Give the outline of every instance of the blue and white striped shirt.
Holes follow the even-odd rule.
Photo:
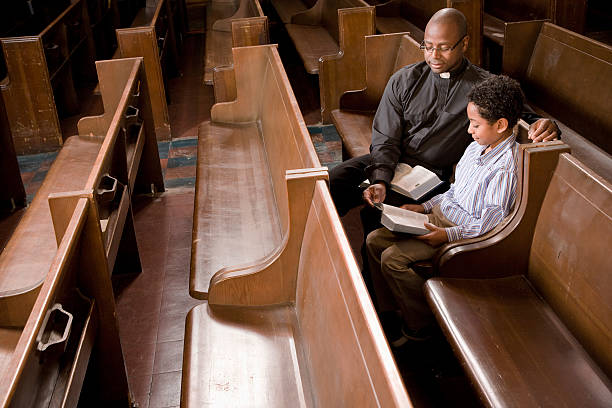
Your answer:
[[[511,136],[487,153],[482,154],[488,146],[483,146],[474,141],[467,148],[456,167],[455,176],[455,181],[447,192],[436,196],[423,204],[426,212],[430,212],[435,205],[439,205],[442,215],[458,226],[446,228],[447,235],[450,242],[461,239],[477,237],[492,229],[508,215],[514,203],[516,194],[518,145],[515,141],[515,137]]]

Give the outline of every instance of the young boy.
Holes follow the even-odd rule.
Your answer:
[[[428,215],[429,223],[424,224],[431,232],[420,237],[394,233],[384,228],[377,229],[368,235],[366,242],[369,261],[383,327],[399,307],[403,320],[402,334],[394,335],[388,332],[389,340],[394,346],[400,346],[408,340],[423,340],[428,338],[435,327],[435,320],[426,302],[422,289],[425,279],[410,268],[412,263],[431,258],[439,245],[461,239],[477,237],[494,228],[510,211],[514,202],[517,179],[517,157],[518,145],[513,134],[513,129],[522,111],[524,97],[518,83],[505,76],[492,76],[474,87],[468,95],[467,115],[470,122],[468,131],[475,140],[468,147],[456,167],[455,181],[447,192],[436,196],[422,204],[406,204],[403,208]]]

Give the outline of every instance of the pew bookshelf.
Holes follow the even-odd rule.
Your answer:
[[[41,368],[22,368],[31,354],[31,342],[41,324],[41,311],[48,307],[51,294],[45,291],[48,285],[57,286],[56,278],[50,278],[57,258],[63,263],[68,261],[66,255],[58,255],[58,246],[73,216],[73,209],[80,206],[84,212],[88,205],[87,217],[74,215],[82,225],[87,218],[87,233],[98,247],[86,243],[87,249],[98,251],[90,258],[78,248],[77,232],[72,233],[74,242],[67,244],[79,256],[84,256],[82,262],[93,262],[84,270],[91,272],[91,279],[104,279],[105,283],[91,284],[84,277],[86,291],[96,302],[89,307],[98,309],[101,344],[97,345],[99,361],[108,362],[108,373],[100,377],[116,391],[103,398],[128,398],[125,380],[125,369],[117,332],[110,276],[113,271],[140,272],[140,263],[133,224],[130,195],[135,192],[163,191],[164,187],[152,118],[150,97],[141,57],[96,62],[105,112],[100,116],[82,118],[78,124],[80,134],[67,140],[49,171],[43,183],[0,256],[0,306],[3,332],[14,347],[17,340],[26,342],[23,348],[3,348],[7,352],[2,357],[3,362],[14,362],[5,374],[12,377],[10,388],[4,391],[12,394],[19,383],[28,385],[28,378]],[[0,398],[8,400],[13,396],[3,393]],[[35,309],[44,299],[44,309]],[[86,363],[80,363],[80,371],[87,367]],[[22,398],[35,398],[25,393]],[[88,354],[91,344],[83,350]],[[68,380],[72,381],[74,373],[70,373]],[[3,380],[2,387],[10,383]],[[94,318],[90,324],[96,325]]]
[[[121,28],[116,30],[118,45],[116,56],[121,58],[134,57],[144,57],[145,69],[151,94],[155,130],[158,140],[168,140],[171,136],[171,130],[168,106],[169,99],[166,90],[168,77],[178,75],[178,52],[179,46],[177,34],[174,26],[175,20],[170,0],[147,0],[146,5],[138,10],[129,28]]]

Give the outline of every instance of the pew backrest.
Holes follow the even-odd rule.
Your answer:
[[[612,379],[612,356],[610,352],[612,341],[612,310],[609,296],[612,292],[612,280],[607,272],[610,268],[608,256],[609,244],[612,233],[612,185],[593,172],[569,154],[563,154],[552,177],[537,220],[531,246],[527,276],[529,280],[606,374]]]
[[[72,66],[78,56],[87,55],[83,64],[78,67],[79,76],[95,80],[94,60],[95,50],[85,0],[75,0],[39,33],[27,36],[3,38],[1,39],[7,70],[7,81],[0,86],[13,136],[16,151],[20,154],[48,151],[61,146],[63,141],[58,112],[59,101],[65,113],[78,113],[78,103],[72,71]]]
[[[400,17],[406,20],[407,24],[402,25],[404,31],[410,31],[410,35],[419,43],[424,40],[424,33],[427,23],[434,13],[445,7],[456,8],[464,14],[468,23],[468,34],[470,37],[470,44],[468,49],[466,55],[471,62],[477,65],[481,65],[482,55],[483,11],[483,0],[438,0],[434,1],[426,0],[393,0],[376,5],[378,16],[396,18]],[[380,31],[384,33],[390,33],[385,27],[381,27]]]
[[[545,194],[560,154],[569,152],[570,148],[561,141],[540,143],[528,143],[519,145],[518,171],[519,181],[517,185],[516,199],[512,210],[502,222],[489,232],[479,237],[446,244],[439,249],[432,260],[434,274],[445,277],[465,277],[476,278],[509,276],[527,268],[528,256],[531,244],[525,237],[532,236]],[[479,264],[477,269],[472,267]],[[490,267],[479,267],[483,265]]]
[[[339,107],[343,109],[374,112],[377,108],[387,83],[392,74],[404,66],[423,60],[423,53],[420,49],[418,43],[406,33],[394,33],[369,36],[365,36],[365,66],[366,84],[365,89],[345,92],[341,97]]]

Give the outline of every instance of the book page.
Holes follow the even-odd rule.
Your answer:
[[[437,178],[436,174],[425,168],[417,165],[413,168],[405,164],[401,163],[397,166],[394,177],[390,184],[397,186],[408,193],[421,185],[426,183],[433,178]],[[405,167],[408,167],[407,172]],[[400,169],[400,165],[403,167]]]
[[[416,227],[423,228],[425,222],[428,222],[428,218],[427,215],[408,210],[398,207],[383,204],[383,212],[390,218],[394,221],[399,224],[415,226]]]

